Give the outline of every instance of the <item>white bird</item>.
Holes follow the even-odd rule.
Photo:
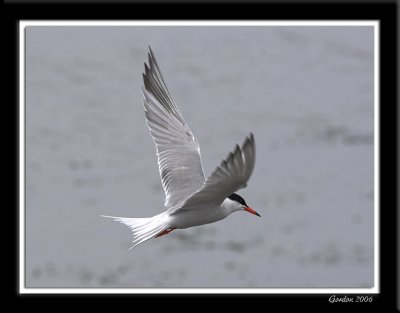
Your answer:
[[[245,140],[241,148],[237,145],[207,179],[205,179],[201,162],[200,147],[190,128],[172,99],[153,52],[149,46],[148,61],[149,65],[145,64],[145,73],[143,73],[144,86],[142,90],[146,121],[156,147],[160,175],[166,198],[164,204],[166,211],[149,218],[130,218],[101,215],[111,218],[128,226],[133,231],[133,247],[150,239],[165,235],[176,229],[183,229],[195,226],[212,223],[223,219],[232,213],[238,211],[246,211],[255,215],[260,216],[257,212],[248,206],[243,198],[234,192],[245,187],[253,171],[255,163],[255,142],[252,132]]]

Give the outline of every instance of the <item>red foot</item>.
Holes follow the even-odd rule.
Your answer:
[[[169,228],[171,229],[167,229],[163,231],[156,236],[154,237],[156,238],[161,237],[161,236],[169,234],[170,232],[176,229],[177,228]]]

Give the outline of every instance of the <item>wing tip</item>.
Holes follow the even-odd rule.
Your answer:
[[[247,135],[246,139],[251,142],[254,141],[254,136],[253,132],[250,132],[248,136]]]
[[[244,148],[245,146],[250,145],[254,150],[255,148],[255,142],[254,135],[251,131],[249,135],[249,136],[246,137],[244,142],[242,146],[244,150]]]
[[[255,149],[255,140],[254,136],[252,132],[250,132],[250,137],[251,143],[254,149]]]
[[[154,54],[152,49],[151,48],[150,44],[148,44],[149,55],[150,53],[153,57]]]

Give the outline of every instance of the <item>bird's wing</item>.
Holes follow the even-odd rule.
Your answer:
[[[205,179],[201,161],[200,147],[192,132],[180,113],[171,96],[154,55],[149,46],[149,65],[145,64],[145,73],[143,73],[144,86],[143,91],[145,115],[148,126],[156,147],[157,152],[160,176],[166,197],[165,202],[165,207],[170,208],[184,201],[204,184]]]
[[[218,206],[223,202],[225,198],[239,189],[246,187],[248,181],[253,171],[255,164],[255,143],[253,134],[251,133],[249,137],[246,138],[241,148],[236,144],[234,151],[230,153],[226,159],[221,162],[221,163],[207,179],[202,188],[189,197],[182,206],[171,213],[180,212],[194,208],[200,208],[206,206]]]

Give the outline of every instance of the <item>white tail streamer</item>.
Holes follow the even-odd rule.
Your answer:
[[[169,228],[165,214],[162,213],[155,216],[148,218],[128,218],[111,216],[101,215],[103,217],[111,218],[116,221],[126,225],[130,228],[133,234],[133,246],[129,250],[138,245],[150,239],[155,237],[156,235]]]

